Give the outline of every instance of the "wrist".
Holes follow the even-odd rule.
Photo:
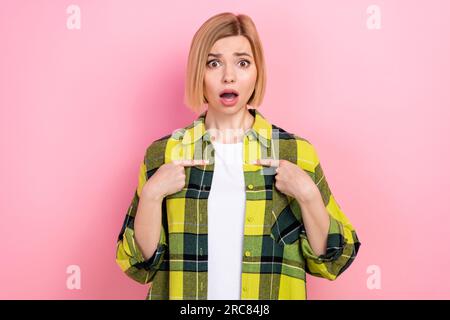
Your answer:
[[[314,184],[309,187],[305,188],[302,189],[302,192],[297,192],[295,196],[296,200],[302,205],[307,205],[313,202],[320,197],[321,197],[320,191],[317,186]]]
[[[159,189],[148,184],[146,184],[142,190],[141,194],[141,198],[151,201],[158,202],[162,202],[162,201],[165,196]]]

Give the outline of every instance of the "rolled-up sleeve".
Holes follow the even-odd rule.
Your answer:
[[[134,225],[134,221],[138,206],[142,188],[147,180],[147,168],[144,160],[140,167],[138,187],[136,189],[133,198],[129,207],[121,230],[117,241],[116,250],[116,261],[123,272],[131,278],[139,283],[146,284],[152,281],[162,262],[167,245],[166,236],[166,232],[161,222],[161,230],[159,242],[156,250],[152,257],[145,259],[141,250],[135,240]]]
[[[301,249],[306,262],[306,272],[314,276],[325,278],[330,280],[334,280],[346,270],[353,262],[357,254],[361,244],[355,230],[349,220],[339,206],[331,191],[322,168],[315,148],[309,143],[304,143],[302,156],[298,161],[308,161],[313,173],[313,178],[321,194],[321,196],[330,218],[330,223],[328,232],[326,253],[318,256],[314,252],[311,246],[303,223],[300,228],[300,239]]]

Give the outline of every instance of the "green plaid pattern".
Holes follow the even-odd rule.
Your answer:
[[[306,273],[331,280],[335,279],[350,266],[357,254],[360,243],[353,227],[334,198],[321,167],[316,151],[309,141],[269,123],[257,109],[248,109],[255,118],[253,126],[245,133],[244,140],[243,166],[246,189],[246,201],[241,286],[241,299],[306,299]],[[175,299],[207,299],[208,261],[208,224],[207,203],[214,171],[214,151],[209,132],[205,129],[206,110],[191,124],[155,141],[148,147],[143,161],[140,166],[139,181],[117,241],[116,262],[129,277],[142,284],[151,284],[147,297],[148,300]],[[145,260],[134,239],[134,219],[143,185],[162,164],[180,159],[209,159],[209,165],[186,167],[186,185],[182,190],[164,198],[162,205],[161,235],[157,249],[153,256]],[[300,166],[317,184],[331,220],[327,242],[327,249],[324,255],[317,256],[311,248],[302,219],[301,209],[296,199],[283,194],[275,188],[274,169],[250,163],[259,158],[285,159]]]

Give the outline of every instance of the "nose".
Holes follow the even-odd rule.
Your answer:
[[[230,83],[235,82],[235,77],[234,70],[232,65],[227,65],[224,69],[223,81],[226,83]]]

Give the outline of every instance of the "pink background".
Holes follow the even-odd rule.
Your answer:
[[[315,146],[335,197],[357,230],[362,245],[355,263],[335,282],[309,277],[308,296],[312,299],[411,299],[450,298],[450,282],[447,272],[450,268],[448,192],[450,188],[449,152],[450,84],[450,5],[448,1],[268,1],[264,0],[228,1],[21,1],[1,1],[0,20],[0,126],[1,134],[0,193],[1,231],[0,298],[51,299],[144,299],[148,288],[128,278],[115,263],[116,240],[137,183],[139,164],[147,147],[153,140],[193,121],[197,116],[183,105],[184,76],[189,46],[194,33],[208,17],[224,11],[249,14],[256,24],[264,45],[269,76],[265,100],[260,110],[273,123],[310,140]],[[66,9],[71,3],[81,7],[81,30],[68,30]],[[68,290],[66,267],[77,264],[81,269],[81,290]],[[365,24],[370,15],[365,11],[373,3],[381,8],[381,30],[369,30]],[[368,269],[373,264],[381,269],[381,288],[372,290],[367,287]]]

